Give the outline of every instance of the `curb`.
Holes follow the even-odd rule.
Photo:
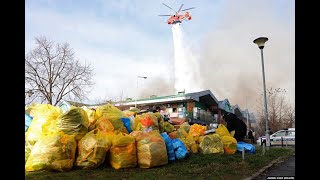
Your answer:
[[[292,156],[287,156],[289,157],[280,157],[275,160],[274,160],[268,164],[268,165],[262,168],[257,172],[253,174],[249,177],[248,177],[243,180],[251,180],[257,177],[263,173],[265,171],[270,168],[274,165],[281,162],[285,162],[284,161],[283,159],[287,159]],[[296,154],[291,155],[293,156]]]

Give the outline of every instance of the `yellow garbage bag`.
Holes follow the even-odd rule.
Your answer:
[[[121,118],[126,117],[127,117],[122,111],[110,104],[105,105],[101,106],[96,109],[96,118],[98,119],[102,117],[102,116],[107,117],[110,122],[111,122],[113,126],[115,131],[119,131],[121,132],[128,133],[128,132],[123,123],[121,119]]]
[[[58,131],[61,131],[67,134],[71,135],[75,135],[75,140],[78,141],[85,135],[88,131],[89,122],[87,114],[82,108],[78,107],[71,107],[71,109],[60,115],[57,120],[56,125]]]
[[[194,124],[190,126],[189,134],[193,136],[197,136],[204,135],[206,130],[206,126],[203,126],[198,124]]]
[[[190,135],[189,133],[188,135],[187,135],[185,140],[187,145],[190,149],[192,153],[196,153],[198,152],[198,148],[199,146],[196,142],[196,141],[195,137]]]
[[[134,137],[133,137],[129,135],[125,135],[121,133],[118,133],[120,134],[114,136],[112,142],[112,146],[110,149],[110,163],[112,167],[116,169],[125,168],[136,167],[137,163],[137,156],[136,145]]]
[[[117,169],[124,168],[128,168],[135,167],[137,166],[136,147],[135,143],[133,143],[126,146],[112,146],[110,149],[110,163],[113,168]]]
[[[153,114],[157,117],[158,123],[159,132],[161,133],[164,132],[164,122],[165,122],[162,116],[159,112],[157,112]]]
[[[227,154],[234,154],[237,150],[237,142],[235,138],[230,136],[222,136],[222,141],[224,149],[224,152]]]
[[[189,134],[183,129],[179,128],[177,131],[176,137],[179,138],[184,138]]]
[[[25,141],[25,163],[26,163],[31,153],[32,149],[34,145],[29,144],[29,142],[27,141]]]
[[[168,164],[168,158],[167,154],[166,145],[162,137],[159,132],[160,131],[154,130],[156,131],[137,133],[132,133],[136,140],[137,148],[137,152],[138,164],[140,168],[149,168],[163,165]]]
[[[146,131],[159,130],[158,125],[158,120],[154,113],[148,112],[150,113],[146,113],[139,115],[136,116],[134,122],[134,130],[139,131]]]
[[[126,117],[127,117],[124,112],[121,111],[121,110],[109,103],[110,104],[102,105],[104,106],[99,106],[96,110],[95,116],[97,120],[103,116],[107,117],[112,124],[114,128],[115,131],[118,131],[123,132],[128,134],[128,132],[121,119],[121,118]]]
[[[159,132],[161,133],[165,132],[164,128],[165,124],[164,126],[165,122],[163,119],[161,119],[158,124],[159,128]]]
[[[94,129],[95,128],[95,124],[97,120],[96,115],[96,111],[93,109],[92,109],[85,107],[81,107],[86,111],[88,118],[89,123],[88,127],[88,131],[90,131]]]
[[[112,141],[113,133],[105,133],[97,129],[96,129],[87,133],[78,143],[78,154],[75,165],[79,167],[81,167],[85,169],[90,169],[95,168],[99,166],[104,162],[106,155],[112,144]]]
[[[25,170],[28,171],[50,170],[61,171],[68,171],[72,169],[75,158],[76,149],[77,143],[75,140],[73,135],[64,134],[63,132],[58,132],[46,135],[42,135],[38,142],[34,146],[30,155],[25,165]]]
[[[199,151],[199,145],[197,144],[192,144],[191,148],[191,152],[194,153],[198,153]]]
[[[179,129],[183,129],[185,132],[189,133],[190,127],[191,127],[188,122],[185,122],[181,124]]]
[[[199,152],[199,146],[196,141],[196,138],[197,140],[198,136],[193,136],[189,134],[184,138],[177,138],[180,140],[184,143],[188,151],[188,152],[197,153]]]
[[[197,144],[200,144],[203,140],[205,136],[200,136],[199,135],[198,140],[197,142],[196,140]]]
[[[112,124],[107,117],[103,116],[101,117],[96,121],[95,128],[103,132],[113,132],[114,130],[114,128]]]
[[[99,106],[96,110],[96,117],[97,119],[104,115],[108,117],[109,116],[113,116],[117,115],[119,117],[126,117],[126,116],[121,110],[109,103],[110,104],[102,105],[104,106]]]
[[[177,137],[177,131],[172,131],[174,132],[168,133],[168,134],[171,139],[176,139]]]
[[[119,133],[115,135],[114,136],[112,139],[112,146],[126,146],[130,144],[135,143],[135,141],[134,137],[133,137],[130,135],[123,133],[119,132],[121,133]]]
[[[219,153],[224,153],[223,142],[222,144],[221,137],[217,134],[213,134],[211,135],[205,135],[202,142],[200,143],[199,148],[200,152],[204,154]]]
[[[29,142],[27,143],[32,146],[37,142],[43,132],[42,127],[45,123],[50,123],[56,121],[57,117],[61,115],[62,111],[59,107],[53,106],[49,104],[36,104],[31,107],[30,108],[30,116],[34,118],[33,119],[26,133],[25,134],[25,140]]]
[[[130,117],[132,114],[132,116],[136,116],[136,112],[128,110],[123,111],[123,113],[128,117]]]
[[[164,122],[164,132],[170,133],[174,131],[174,126],[168,122]]]
[[[125,133],[129,134],[128,133],[128,131],[124,125],[123,120],[122,122],[121,117],[122,117],[124,116],[114,115],[104,115],[103,117],[109,118],[108,119],[111,123],[113,126],[115,131],[117,131]]]
[[[228,130],[223,124],[219,124],[217,129],[216,130],[216,134],[218,134],[222,137],[223,136],[231,136],[231,135]]]

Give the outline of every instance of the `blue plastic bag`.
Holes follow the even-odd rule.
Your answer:
[[[121,118],[122,121],[128,132],[131,133],[132,131],[130,123],[131,124],[130,122],[130,118]]]
[[[188,154],[188,152],[183,142],[178,139],[173,139],[172,142],[175,152],[175,155],[176,159],[181,160],[179,159],[184,159]]]
[[[237,142],[237,151],[238,151],[242,152],[242,148],[245,148],[245,152],[251,153],[254,154],[255,152],[255,147],[251,144],[243,142]]]
[[[162,133],[161,134],[161,135],[165,142],[167,151],[168,159],[168,160],[173,161],[175,160],[175,154],[174,149],[171,138],[170,138],[166,132]]]
[[[26,132],[31,123],[33,119],[32,117],[27,114],[25,114],[25,132]]]

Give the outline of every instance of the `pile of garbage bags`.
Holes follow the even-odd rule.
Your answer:
[[[224,125],[220,124],[216,130],[216,133],[210,134],[205,135],[206,127],[198,124],[194,124],[190,126],[187,122],[184,122],[177,131],[174,131],[168,134],[173,139],[178,139],[184,143],[186,147],[188,152],[195,153],[199,152],[205,154],[221,154],[219,153],[234,154],[237,150],[237,142],[228,131]]]
[[[115,169],[139,167],[142,168],[149,168],[166,165],[170,162],[187,158],[190,153],[197,153],[212,154],[223,153],[232,154],[237,151],[237,142],[223,125],[219,125],[215,134],[205,135],[206,126],[196,124],[190,125],[185,121],[177,131],[173,125],[165,121],[160,113],[155,113],[149,112],[138,115],[135,111],[126,110],[122,111],[110,104],[104,105],[94,109],[70,106],[66,107],[53,106],[48,104],[34,104],[27,109],[25,117],[26,121],[25,146],[25,171],[32,171],[46,170],[59,171],[69,171],[74,167],[86,169],[90,169],[97,168],[105,162],[109,164]]]

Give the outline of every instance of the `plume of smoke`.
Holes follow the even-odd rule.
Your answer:
[[[205,36],[204,41],[200,46],[202,50],[199,65],[201,67],[200,76],[202,83],[201,87],[204,89],[209,89],[215,94],[218,99],[228,98],[232,105],[238,104],[242,110],[248,106],[249,110],[253,111],[257,102],[263,91],[262,76],[262,72],[260,52],[256,44],[252,43],[254,39],[263,36],[270,38],[264,49],[264,62],[266,82],[267,88],[274,87],[286,88],[290,100],[294,99],[295,59],[294,55],[295,51],[294,42],[294,6],[290,7],[284,3],[287,7],[284,11],[274,6],[278,3],[256,2],[250,1],[250,7],[242,2],[228,2],[224,3],[224,10],[214,28]]]
[[[158,77],[154,77],[153,76],[152,81],[148,81],[145,85],[146,86],[141,87],[141,91],[138,92],[140,92],[138,98],[147,98],[151,96],[151,95],[162,96],[175,94],[174,83],[174,81],[165,79],[166,78]]]

